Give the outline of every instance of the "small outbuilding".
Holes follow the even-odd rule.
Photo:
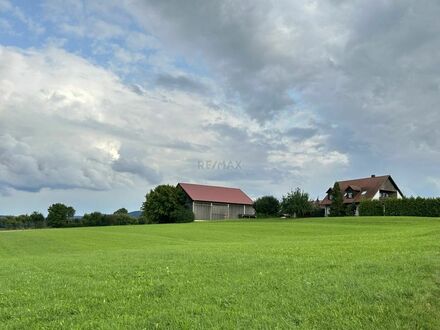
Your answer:
[[[254,216],[255,212],[252,199],[245,194],[241,189],[235,188],[224,187],[185,183],[179,183],[178,185],[184,192],[188,199],[188,204],[192,209],[196,220],[232,219],[234,219],[245,216]]]

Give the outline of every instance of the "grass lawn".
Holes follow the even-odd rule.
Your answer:
[[[77,228],[0,232],[0,328],[8,328],[171,328],[297,328],[336,329],[440,329],[440,219],[382,218],[302,219],[300,220],[253,220],[183,224]]]

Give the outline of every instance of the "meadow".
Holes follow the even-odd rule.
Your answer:
[[[272,219],[266,220],[221,221],[183,224],[48,229],[0,232],[0,323],[2,329],[42,328],[129,329],[259,328],[342,329],[440,329],[440,218],[365,218],[330,218],[291,220]]]

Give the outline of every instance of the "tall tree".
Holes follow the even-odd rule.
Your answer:
[[[312,205],[309,200],[309,195],[305,192],[300,189],[301,188],[297,188],[293,191],[292,191],[283,197],[281,204],[281,209],[282,213],[288,214],[292,216],[298,217],[302,217],[310,214],[312,209]]]
[[[334,217],[341,216],[345,216],[346,214],[346,210],[345,206],[343,202],[343,196],[338,183],[336,182],[334,185],[332,190],[330,194],[332,203],[331,202],[330,209],[330,216]]]
[[[44,218],[43,214],[42,214],[38,212],[34,212],[29,216],[31,222],[34,226],[35,228],[39,228],[44,227],[45,218]]]
[[[194,220],[194,215],[191,210],[187,209],[185,205],[185,196],[182,190],[177,187],[169,185],[158,185],[155,189],[150,191],[146,196],[146,199],[142,206],[142,217],[150,223],[162,223],[185,222]]]
[[[75,211],[73,207],[64,205],[65,204],[57,203],[52,205],[51,205],[48,210],[47,223],[48,226],[55,227],[62,227],[67,225],[68,221],[74,217],[75,213]]]
[[[254,208],[257,214],[258,215],[275,216],[279,214],[280,208],[280,203],[278,199],[273,196],[265,196],[258,198],[254,203]]]

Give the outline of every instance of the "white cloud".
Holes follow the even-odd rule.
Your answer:
[[[132,187],[140,182],[150,186],[160,182],[195,181],[228,182],[265,181],[280,184],[271,177],[270,168],[276,167],[280,159],[273,159],[271,155],[278,150],[278,155],[286,155],[299,150],[308,150],[303,155],[285,159],[280,175],[286,177],[311,164],[346,164],[346,157],[335,151],[327,150],[324,143],[315,137],[301,141],[279,139],[279,130],[274,126],[262,126],[256,121],[226,106],[222,110],[208,106],[207,98],[180,90],[168,91],[160,89],[148,90],[128,87],[114,74],[62,49],[51,47],[40,50],[21,50],[16,48],[0,47],[0,121],[0,179],[1,185],[9,189],[37,191],[43,188],[109,190],[119,187]],[[197,170],[197,160],[243,160],[243,171],[233,174]],[[315,172],[321,170],[315,165]]]

